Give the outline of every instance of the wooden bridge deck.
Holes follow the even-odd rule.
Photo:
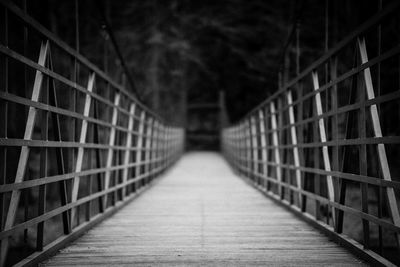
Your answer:
[[[220,155],[213,153],[191,153],[186,155],[154,186],[116,214],[93,229],[45,263],[46,266],[125,265],[227,265],[319,265],[363,265],[361,261],[313,228],[267,198],[234,174]]]

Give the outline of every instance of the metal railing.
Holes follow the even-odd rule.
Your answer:
[[[393,256],[399,248],[400,220],[398,205],[400,184],[400,171],[398,167],[398,154],[400,150],[400,117],[398,111],[400,102],[399,67],[400,42],[394,38],[393,31],[381,31],[399,23],[399,2],[395,1],[371,18],[339,43],[297,77],[286,84],[236,124],[222,130],[222,149],[225,156],[236,172],[247,178],[261,191],[326,233],[341,244],[374,264],[391,265],[397,260]],[[354,225],[360,225],[360,235]],[[347,64],[349,57],[353,64]]]
[[[20,8],[8,1],[1,1],[2,37],[0,45],[1,75],[0,102],[1,132],[0,141],[1,159],[0,190],[1,266],[12,264],[23,265],[33,265],[43,260],[133,199],[148,184],[176,161],[183,151],[184,139],[184,129],[171,126],[141,103],[119,83],[115,81],[88,60],[41,25]],[[9,39],[17,33],[8,31],[19,27],[11,23],[19,24],[20,28],[29,33],[30,43],[24,43],[31,50],[37,49],[36,58],[29,58],[28,53],[20,53]]]

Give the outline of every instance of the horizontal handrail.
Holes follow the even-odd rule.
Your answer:
[[[392,38],[376,56],[367,45],[381,42],[380,36],[376,39],[372,33],[388,21],[396,19],[400,5],[399,1],[393,1],[387,7],[364,23],[291,81],[285,84],[237,123],[222,130],[221,134],[223,154],[236,172],[245,177],[261,191],[337,240],[365,259],[377,265],[394,265],[394,258],[384,253],[385,249],[397,248],[400,235],[400,218],[398,206],[399,199],[396,195],[400,189],[400,175],[392,159],[400,150],[400,133],[384,121],[391,120],[390,125],[400,124],[400,119],[397,115],[400,98],[398,84],[380,74],[391,72],[398,76],[400,66],[394,66],[390,61],[400,56],[400,44]],[[350,55],[357,60],[350,69],[343,70],[339,63],[349,61],[345,52],[350,47],[356,54]],[[360,233],[346,228],[344,222],[351,219],[357,220],[361,227]],[[393,240],[384,240],[383,230],[393,235]],[[369,58],[369,53],[375,56]],[[378,233],[374,235],[375,227]]]
[[[323,55],[304,70],[296,77],[288,82],[284,84],[282,88],[278,88],[278,90],[266,99],[251,110],[245,117],[255,112],[260,108],[273,99],[276,98],[279,94],[301,82],[301,78],[302,79],[306,78],[311,71],[324,64],[330,59],[332,58],[342,49],[353,42],[359,36],[363,34],[374,26],[378,24],[386,18],[391,15],[395,16],[396,12],[400,7],[400,2],[396,1],[392,1],[386,8],[368,20],[351,33]],[[375,58],[364,65],[357,66],[360,70],[364,67],[366,68],[377,63],[376,61],[381,61],[384,55]],[[347,73],[348,76],[353,75],[359,72],[359,70],[354,70]],[[325,84],[325,86],[331,86],[335,84]],[[336,83],[340,81],[340,79],[335,79]],[[349,78],[347,77],[343,75],[343,78]],[[398,50],[394,52],[397,54]],[[391,58],[394,55],[390,55]],[[322,90],[324,88],[319,88]]]
[[[185,132],[182,128],[170,125],[141,102],[120,84],[12,3],[5,0],[0,0],[0,7],[6,23],[0,26],[6,36],[0,42],[1,85],[0,90],[0,233],[1,246],[0,266],[13,264],[22,265],[33,265],[43,260],[130,201],[178,160],[184,149]],[[9,20],[17,24],[11,27],[23,29],[29,33],[31,48],[40,47],[35,56],[11,46],[9,39],[18,37],[17,32],[8,32]],[[25,255],[14,253],[19,249],[12,244],[11,239],[24,240],[17,245],[25,246],[31,253]],[[16,254],[18,258],[9,258]]]

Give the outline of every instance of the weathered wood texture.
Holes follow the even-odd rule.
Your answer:
[[[313,228],[270,200],[235,175],[222,158],[218,154],[201,152],[188,154],[156,185],[113,216],[91,230],[87,234],[46,262],[45,266],[126,265],[141,265],[145,266],[172,265],[292,265],[298,266],[323,265],[363,265],[361,261],[317,231]]]

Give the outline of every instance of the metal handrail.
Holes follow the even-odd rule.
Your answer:
[[[395,190],[399,190],[399,176],[389,158],[388,146],[396,148],[399,152],[400,138],[399,132],[387,134],[381,123],[391,113],[397,113],[400,96],[398,88],[385,88],[384,93],[373,87],[383,82],[379,73],[373,76],[371,70],[400,55],[400,45],[396,42],[373,58],[369,60],[366,43],[372,38],[370,33],[376,30],[386,21],[397,18],[400,2],[394,1],[385,8],[363,24],[319,59],[255,108],[236,124],[224,129],[221,133],[223,154],[236,172],[245,177],[264,193],[318,228],[340,243],[370,262],[380,265],[394,265],[390,258],[383,253],[386,247],[397,247],[400,234],[400,217]],[[346,61],[344,50],[350,47],[356,51],[357,64],[338,75],[338,62]],[[362,230],[360,238],[344,227],[344,219],[353,216],[361,222]],[[346,198],[346,193],[360,198],[361,207],[358,208]],[[388,231],[395,236],[392,241],[384,240],[383,231]],[[377,212],[371,212],[371,208],[376,208],[369,201],[372,195],[377,201]],[[371,240],[372,231],[375,226],[379,229],[376,240]],[[347,103],[343,103],[344,96],[348,96]],[[323,82],[319,77],[330,77]],[[386,106],[386,111],[381,110],[379,106]],[[354,189],[355,183],[360,189]],[[394,125],[400,121],[393,121]],[[379,244],[374,246],[373,241]]]
[[[0,197],[0,237],[1,243],[0,266],[17,262],[18,266],[36,264],[45,259],[105,218],[113,214],[140,193],[157,177],[178,160],[184,149],[184,132],[182,128],[169,125],[160,117],[139,101],[121,85],[11,2],[0,0],[0,7],[4,9],[5,37],[0,43],[1,77],[4,82],[0,89],[0,148],[1,152]],[[8,21],[11,16],[18,19],[21,27],[27,30],[32,39],[41,41],[37,59],[32,59],[9,46],[8,38],[16,37],[8,33]],[[10,261],[7,257],[14,248],[10,244],[10,238],[21,235],[30,243],[35,243],[32,253]],[[80,69],[78,77],[72,78],[68,71],[56,67],[55,62],[66,64],[77,60]],[[18,81],[9,79],[11,69],[17,71],[17,75],[25,77],[26,86],[33,89],[24,96],[22,90],[18,90]],[[49,223],[61,232],[48,237],[49,230],[44,226]],[[33,192],[37,192],[37,199],[30,204],[27,200]],[[35,75],[33,79],[26,78],[31,73]],[[70,63],[69,68],[74,70],[74,65]],[[38,167],[32,167],[37,160]]]

